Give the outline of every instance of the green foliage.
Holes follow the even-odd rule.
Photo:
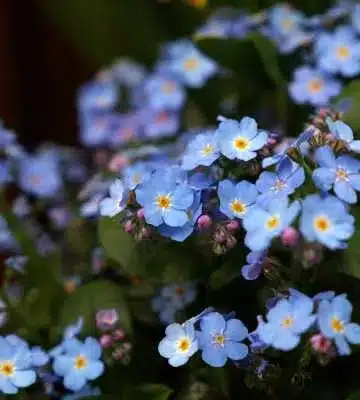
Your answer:
[[[120,325],[127,333],[132,334],[132,324],[127,303],[123,292],[121,286],[111,282],[102,280],[104,281],[95,281],[80,287],[72,294],[68,296],[64,303],[60,313],[60,326],[63,328],[68,325],[74,323],[81,315],[84,319],[84,325],[83,334],[93,335],[95,331],[95,314],[100,309],[108,309],[115,308],[119,314]]]
[[[173,392],[168,386],[160,384],[146,384],[146,385],[135,387],[130,389],[126,391],[122,397],[122,400],[128,400],[132,399],[143,400],[168,400]]]
[[[351,100],[351,104],[349,109],[344,113],[343,120],[351,126],[354,131],[354,136],[359,138],[360,132],[360,115],[359,111],[360,105],[360,80],[354,80],[344,87],[340,95],[336,99],[335,103],[342,99],[347,99]]]
[[[360,239],[360,229],[356,229],[354,234],[351,238],[348,243],[348,247],[343,255],[344,260],[343,264],[341,268],[344,272],[352,276],[360,279],[360,245],[359,247]],[[352,210],[352,213],[358,223],[360,216],[360,208],[357,207]]]

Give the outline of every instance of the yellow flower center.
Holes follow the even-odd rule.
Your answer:
[[[279,216],[275,215],[276,216],[271,216],[266,222],[266,227],[270,230],[272,230],[278,227],[280,223],[280,219]]]
[[[185,337],[179,340],[177,345],[179,350],[182,352],[187,352],[189,349],[191,345],[191,343],[189,339]]]
[[[275,182],[274,186],[274,190],[278,191],[282,189],[286,186],[286,183],[283,181],[279,179]]]
[[[246,205],[238,200],[233,200],[230,206],[231,210],[236,214],[240,215],[245,213],[246,211]]]
[[[322,89],[323,85],[323,81],[319,78],[313,78],[315,79],[311,79],[308,84],[308,90],[311,92],[316,93],[320,91]]]
[[[221,346],[223,346],[225,342],[225,336],[220,334],[219,334],[214,337],[214,339],[215,343]]]
[[[338,318],[336,317],[334,317],[331,322],[331,326],[333,330],[337,333],[342,333],[344,330],[344,325],[342,321]]]
[[[239,137],[234,140],[234,147],[239,151],[244,151],[248,149],[249,145],[249,140],[243,137]]]
[[[166,209],[170,208],[171,204],[171,200],[169,195],[158,195],[156,199],[156,203],[158,207],[162,209]]]
[[[347,181],[348,179],[348,175],[347,171],[346,171],[343,169],[342,168],[338,168],[336,171],[336,176],[337,180],[343,181]]]
[[[336,54],[339,59],[343,60],[349,57],[351,53],[350,54],[350,50],[347,46],[343,45],[344,46],[339,46],[336,50]]]
[[[317,231],[324,232],[328,231],[330,228],[330,222],[328,218],[324,216],[320,216],[314,219],[314,227]]]
[[[82,369],[86,367],[88,363],[88,361],[86,357],[82,355],[80,355],[75,358],[75,368],[78,369]]]
[[[281,324],[283,328],[288,328],[292,326],[294,322],[293,318],[290,316],[287,317],[283,320]]]
[[[208,144],[202,149],[202,152],[201,150],[202,155],[207,156],[208,156],[213,153],[214,149],[212,145]]]
[[[291,17],[288,17],[284,18],[281,24],[283,29],[288,32],[291,31],[294,25],[294,22],[292,18]]]
[[[199,60],[195,57],[188,57],[184,62],[184,66],[185,70],[190,72],[194,71],[198,68],[199,64]]]
[[[7,377],[12,377],[15,371],[15,367],[14,363],[9,361],[6,361],[0,364],[0,374],[2,374]]]

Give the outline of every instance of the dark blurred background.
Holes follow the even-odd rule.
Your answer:
[[[159,43],[190,34],[214,7],[222,5],[235,5],[250,11],[256,11],[276,3],[272,0],[210,0],[207,8],[197,9],[192,3],[197,0],[0,0],[0,117],[7,127],[17,131],[23,144],[34,145],[43,140],[52,140],[65,144],[77,144],[76,114],[75,101],[77,88],[94,74],[98,70],[121,56],[128,56],[150,66],[156,57]],[[332,2],[327,0],[298,0],[290,3],[311,14],[322,11]]]

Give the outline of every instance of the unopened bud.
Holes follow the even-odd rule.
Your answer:
[[[113,343],[113,337],[109,334],[105,334],[100,337],[100,345],[104,348],[108,348],[112,347]]]
[[[229,250],[233,248],[234,248],[237,243],[237,239],[234,236],[230,235],[229,235],[226,240],[226,246],[228,250],[229,248]]]
[[[129,220],[125,222],[124,229],[125,232],[131,234],[134,230],[134,223],[133,225],[132,221]]]
[[[144,218],[144,208],[139,209],[136,213],[136,215],[139,220],[143,220]]]
[[[214,241],[219,244],[224,244],[225,240],[226,242],[227,236],[228,236],[226,231],[223,229],[219,229],[215,232],[214,237]]]
[[[233,234],[234,233],[240,228],[240,224],[239,221],[235,220],[231,220],[226,226],[227,229],[229,233]]]
[[[108,164],[108,169],[113,172],[119,172],[122,168],[128,164],[128,159],[122,154],[116,154],[110,161]]]
[[[210,216],[205,214],[199,217],[197,221],[197,224],[199,231],[205,231],[209,229],[212,225],[212,220]]]
[[[125,335],[125,334],[124,330],[120,329],[116,329],[113,333],[113,337],[114,341],[120,341],[124,339]]]
[[[300,235],[298,231],[294,228],[293,227],[289,227],[285,229],[281,236],[281,240],[284,245],[288,247],[294,247],[298,243]]]
[[[103,310],[99,310],[96,314],[96,324],[97,328],[103,331],[113,329],[116,325],[118,321],[118,313],[116,309],[105,309]]]
[[[325,354],[329,352],[332,346],[332,344],[331,340],[325,337],[324,335],[320,334],[315,334],[310,338],[310,342],[313,349],[314,350],[319,353]]]

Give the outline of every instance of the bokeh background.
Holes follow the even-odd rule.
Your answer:
[[[253,12],[258,11],[277,3],[271,0],[89,0],[0,0],[0,118],[4,120],[6,126],[18,132],[21,142],[31,147],[44,140],[49,140],[64,144],[77,144],[76,107],[76,92],[79,86],[86,81],[97,71],[122,56],[128,56],[146,65],[151,65],[156,57],[159,46],[162,42],[191,34],[215,7],[232,5]],[[322,11],[334,2],[327,0],[297,0],[290,3],[311,15]],[[199,7],[199,3],[206,3],[204,7]]]

